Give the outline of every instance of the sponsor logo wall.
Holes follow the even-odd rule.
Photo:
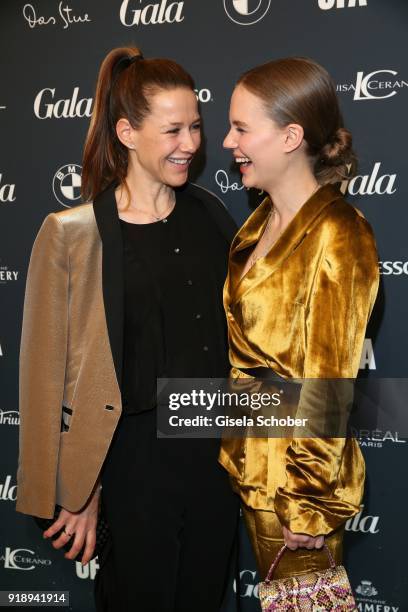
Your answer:
[[[0,582],[17,590],[34,588],[41,581],[69,591],[78,611],[93,612],[92,583],[99,567],[97,558],[85,566],[67,561],[40,537],[39,531],[30,518],[15,514],[17,452],[19,423],[18,400],[18,364],[11,347],[18,347],[26,272],[33,240],[46,214],[80,204],[82,148],[93,106],[95,81],[100,62],[110,48],[131,42],[141,47],[146,57],[171,57],[183,64],[194,76],[206,136],[194,180],[220,196],[237,221],[242,222],[266,194],[246,190],[228,152],[221,145],[228,128],[228,103],[236,77],[250,67],[288,54],[314,57],[329,69],[339,95],[346,126],[351,127],[359,162],[358,176],[341,184],[341,192],[362,212],[374,228],[379,251],[380,296],[368,329],[360,361],[360,378],[369,380],[407,378],[408,240],[408,194],[405,144],[408,67],[405,45],[408,4],[393,0],[384,4],[369,0],[212,0],[115,0],[104,4],[95,0],[35,0],[30,3],[5,3],[0,10],[8,59],[2,63],[0,174],[0,288],[1,300],[0,357],[8,369],[0,388],[0,522],[5,528],[0,536]],[[398,425],[384,427],[377,423],[356,426],[353,432],[365,457],[367,469],[367,491],[358,514],[346,523],[346,562],[360,611],[390,612],[408,610],[408,586],[402,569],[406,564],[402,509],[408,505],[408,493],[401,480],[401,469],[408,460],[408,445]],[[229,600],[222,612],[235,612],[234,599],[238,594],[242,612],[259,611],[258,576],[249,543],[242,526],[239,577],[229,588]],[[388,399],[390,410],[397,404],[392,392]]]

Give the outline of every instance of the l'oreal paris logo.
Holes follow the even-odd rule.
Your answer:
[[[55,88],[45,88],[39,91],[34,101],[34,112],[37,118],[42,119],[48,119],[55,118],[59,119],[63,118],[67,119],[76,118],[90,117],[92,113],[92,98],[80,98],[79,93],[79,87],[75,86],[72,94],[70,98],[55,99]]]
[[[367,0],[318,0],[318,5],[321,10],[329,10],[334,8],[337,9],[346,8],[367,7]]]
[[[127,27],[143,25],[153,25],[166,23],[170,24],[183,22],[184,18],[183,11],[184,5],[184,1],[172,2],[168,2],[168,0],[164,0],[154,3],[146,3],[142,0],[138,2],[139,8],[130,8],[134,5],[134,0],[123,0],[121,5],[119,14],[121,23]],[[143,9],[139,6],[143,3]]]
[[[373,100],[379,100],[389,98],[395,96],[400,89],[408,87],[408,82],[404,80],[395,78],[399,72],[389,69],[379,69],[366,74],[362,71],[357,72],[355,83],[342,83],[336,85],[336,91],[342,93],[351,91],[355,93],[353,97],[354,101]]]

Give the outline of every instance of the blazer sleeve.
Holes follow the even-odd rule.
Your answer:
[[[49,518],[54,514],[56,483],[67,348],[68,314],[69,259],[64,236],[64,227],[56,214],[52,213],[46,217],[34,242],[27,275],[20,354],[19,401],[20,410],[19,459],[17,475],[18,489],[16,510],[23,513]]]
[[[377,250],[371,228],[362,216],[356,215],[337,228],[330,228],[329,238],[316,275],[313,289],[306,313],[306,328],[307,340],[304,371],[304,379],[298,407],[298,414],[321,418],[330,407],[332,401],[326,393],[328,383],[322,379],[353,379],[357,376],[366,328],[377,294],[379,279]],[[282,524],[295,533],[303,533],[313,536],[326,535],[342,525],[349,518],[358,512],[364,478],[364,462],[355,441],[341,437],[322,437],[294,437],[286,452],[286,486],[278,488],[275,498],[275,510]],[[347,418],[348,401],[341,402],[342,385],[347,391],[346,381],[332,381],[340,389],[338,410],[341,417]]]

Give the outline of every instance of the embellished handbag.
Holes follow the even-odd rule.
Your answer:
[[[267,612],[279,611],[284,612],[324,612],[328,611],[343,612],[357,611],[357,608],[345,568],[336,564],[329,549],[325,543],[324,548],[330,560],[330,567],[325,570],[320,570],[297,576],[280,579],[272,580],[273,573],[286,549],[286,544],[281,548],[272,564],[267,576],[259,586],[259,595],[262,611]]]
[[[100,556],[108,543],[110,534],[108,525],[100,509],[98,517],[96,531],[96,542],[94,551],[92,557]],[[57,519],[61,511],[61,507],[57,505],[54,513],[54,517],[50,519],[37,517],[33,517],[35,522],[42,531],[46,531]],[[70,539],[62,548],[68,553],[72,546],[72,540]],[[83,547],[74,560],[80,562],[82,559],[85,547]],[[62,529],[52,537],[53,540],[57,539],[62,533],[63,529]]]

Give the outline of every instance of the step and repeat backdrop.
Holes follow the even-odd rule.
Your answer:
[[[361,209],[374,228],[378,243],[381,290],[367,335],[360,365],[361,377],[403,378],[408,375],[408,328],[405,321],[408,308],[408,177],[406,156],[408,87],[408,58],[406,51],[408,4],[405,0],[172,0],[35,0],[31,3],[2,0],[0,7],[0,135],[0,370],[0,589],[55,589],[71,591],[71,611],[92,612],[92,587],[98,567],[97,558],[85,567],[63,559],[41,536],[30,518],[15,513],[19,415],[18,408],[18,358],[23,299],[28,260],[34,238],[46,214],[80,204],[82,148],[92,110],[95,81],[101,60],[112,47],[133,43],[139,46],[147,57],[173,57],[194,75],[204,123],[204,144],[193,174],[193,179],[221,197],[239,224],[247,217],[260,194],[245,191],[222,141],[228,128],[228,102],[236,79],[244,70],[271,59],[292,55],[310,56],[324,65],[334,78],[347,126],[352,130],[360,162],[359,175],[341,187],[351,203]],[[360,611],[371,612],[400,612],[408,610],[406,511],[408,500],[406,477],[408,447],[396,423],[383,429],[359,429],[357,433],[367,464],[367,492],[359,514],[347,523],[345,560]],[[259,610],[257,573],[245,531],[241,527],[239,577],[231,586],[226,612],[235,610],[235,595],[244,612]]]

